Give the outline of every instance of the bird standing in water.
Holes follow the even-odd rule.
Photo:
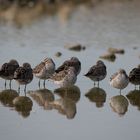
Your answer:
[[[129,76],[129,81],[133,84],[135,85],[135,89],[136,89],[136,85],[139,85],[139,91],[140,89],[140,66],[139,64],[137,68],[134,68],[130,71]]]
[[[19,86],[18,88],[18,92],[20,92],[20,85],[25,85],[24,90],[25,94],[26,92],[26,85],[30,83],[33,79],[33,75],[31,65],[28,63],[23,63],[23,66],[16,69],[15,73],[14,74],[14,79],[18,82]]]
[[[106,67],[104,63],[102,62],[104,61],[99,60],[95,63],[97,64],[93,66],[89,69],[89,71],[84,75],[94,81],[94,87],[95,85],[96,80],[98,83],[98,88],[99,86],[99,81],[103,80],[106,76],[107,74]]]
[[[46,79],[49,79],[52,75],[53,73],[54,75],[55,69],[55,64],[51,58],[45,58],[47,59],[43,59],[45,60],[43,61],[36,66],[33,70],[33,74],[38,78],[39,78],[39,82],[38,83],[40,89],[40,79],[44,80],[44,83],[43,84],[45,89],[45,83]]]
[[[71,59],[64,61],[62,65],[58,67],[55,71],[57,73],[64,70],[65,69],[70,67],[74,67],[76,72],[76,76],[77,75],[80,73],[81,69],[81,63],[77,57],[71,57]]]
[[[53,82],[61,87],[68,87],[74,85],[77,79],[77,76],[76,71],[74,67],[66,67],[66,69],[64,69],[64,70],[57,73],[54,73],[52,77],[50,78]]]
[[[110,85],[115,88],[120,89],[120,93],[121,95],[121,90],[125,88],[126,88],[129,83],[129,78],[126,73],[124,69],[120,69],[120,70],[111,76],[110,81]]]
[[[5,63],[1,66],[0,71],[0,77],[4,79],[5,79],[5,89],[6,87],[6,80],[10,80],[9,84],[10,90],[11,88],[11,81],[12,81],[14,77],[14,73],[15,71],[19,66],[18,62],[14,59],[11,60],[7,63]]]

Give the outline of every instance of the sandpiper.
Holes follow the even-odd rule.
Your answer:
[[[51,58],[45,58],[47,59],[43,59],[45,60],[43,61],[39,64],[33,69],[33,73],[38,79],[39,77],[39,82],[38,83],[40,89],[40,79],[43,79],[44,81],[43,85],[44,85],[45,88],[45,80],[50,78],[55,71],[55,64]]]
[[[4,80],[5,78],[5,89],[6,87],[6,80],[10,80],[10,81],[9,85],[11,89],[11,81],[12,81],[14,77],[14,73],[15,71],[19,66],[18,62],[15,60],[14,59],[10,60],[8,63],[4,63],[1,67],[0,70],[0,78],[1,76]]]
[[[139,64],[137,68],[133,68],[130,72],[129,75],[129,81],[133,84],[135,85],[135,89],[136,89],[136,85],[139,85],[139,90],[140,88],[140,66]]]
[[[64,61],[62,65],[58,67],[55,71],[57,73],[64,70],[65,69],[70,67],[74,67],[76,71],[76,75],[78,75],[80,73],[81,69],[81,63],[77,57],[71,57],[71,59]]]
[[[55,74],[51,77],[51,79],[53,82],[61,87],[68,87],[74,85],[77,79],[77,75],[76,71],[74,67],[66,67],[64,70],[57,73],[53,73]]]
[[[33,79],[33,75],[31,65],[28,63],[23,63],[23,66],[22,67],[18,67],[15,72],[14,75],[14,79],[18,82],[19,86],[18,88],[18,92],[20,92],[20,85],[25,85],[24,91],[26,94],[26,85],[30,83]]]
[[[120,89],[120,93],[121,95],[121,90],[127,87],[128,83],[129,83],[129,79],[124,69],[120,69],[120,70],[111,76],[110,81],[110,85],[115,88]]]
[[[99,86],[99,81],[103,80],[106,76],[107,74],[106,67],[104,63],[102,62],[104,61],[99,60],[95,63],[97,64],[93,66],[89,69],[89,71],[84,75],[94,81],[94,87],[95,85],[96,80],[98,83],[98,88]]]

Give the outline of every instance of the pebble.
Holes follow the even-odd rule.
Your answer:
[[[114,62],[116,58],[116,55],[113,53],[106,53],[102,55],[101,54],[100,58],[108,60]]]
[[[59,57],[63,54],[61,52],[57,52],[55,55],[57,57]]]
[[[123,49],[112,48],[108,48],[108,52],[112,53],[123,54],[125,53],[125,50]]]
[[[86,48],[87,47],[80,45],[82,44],[77,44],[73,45],[67,45],[64,47],[70,50],[77,51],[85,50]]]

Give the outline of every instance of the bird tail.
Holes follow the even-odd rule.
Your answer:
[[[2,75],[2,71],[0,71],[0,77]]]
[[[83,75],[87,77],[89,76],[89,73],[87,73],[85,74]]]

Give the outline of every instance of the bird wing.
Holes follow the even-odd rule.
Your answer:
[[[129,74],[129,78],[131,79],[132,78],[136,79],[134,78],[140,79],[140,68],[133,68]]]
[[[7,63],[4,63],[1,68],[0,73],[1,75],[10,76],[8,75],[13,75],[15,71],[18,67],[18,66]]]
[[[33,73],[39,73],[45,65],[45,64],[46,63],[42,62],[36,66],[33,70]]]
[[[69,67],[69,60],[66,61],[54,71],[57,73],[59,73],[59,72],[64,70],[68,65]]]
[[[8,63],[4,63],[1,67],[0,72],[1,74],[8,73]]]
[[[100,67],[95,65],[91,67],[86,75],[87,76],[91,76],[89,75],[96,76],[100,76],[104,71],[103,67]]]
[[[115,73],[110,77],[110,81],[115,78],[118,74],[118,72]]]
[[[8,69],[10,76],[12,73],[13,75],[15,71],[19,66],[20,65],[16,65],[8,64]]]
[[[68,73],[68,71],[66,70],[64,70],[57,73],[54,73],[52,77],[50,78],[53,80],[57,81],[61,81]]]

